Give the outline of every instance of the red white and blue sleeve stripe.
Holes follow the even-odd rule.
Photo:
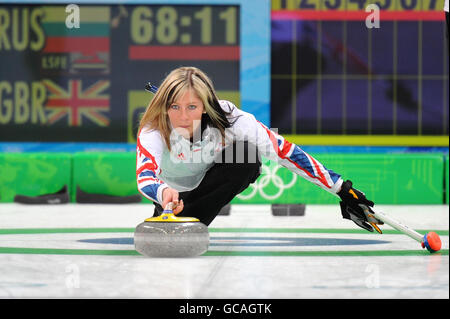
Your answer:
[[[321,163],[313,157],[304,151],[297,145],[290,142],[280,135],[274,132],[258,121],[257,122],[262,126],[266,132],[267,136],[270,140],[273,149],[277,156],[278,163],[322,188],[334,194],[339,191],[342,183],[341,175],[327,168]]]
[[[144,147],[141,139],[140,133],[137,140],[136,161],[136,172],[137,186],[140,193],[145,197],[162,205],[162,192],[167,186],[162,180],[157,177],[160,171],[159,163],[157,159],[158,155],[157,148],[153,149],[150,146]],[[153,141],[158,143],[158,139]],[[147,139],[146,143],[151,142]]]

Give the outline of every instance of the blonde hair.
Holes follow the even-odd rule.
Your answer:
[[[192,89],[201,100],[204,106],[204,110],[207,116],[202,117],[202,122],[207,121],[201,125],[209,124],[220,130],[223,139],[225,136],[225,129],[232,125],[228,120],[226,115],[232,112],[225,112],[221,107],[214,89],[212,82],[206,74],[196,67],[181,67],[171,71],[163,81],[147,107],[140,121],[138,134],[144,129],[150,130],[155,129],[160,132],[169,150],[171,149],[170,144],[171,125],[168,115],[168,110],[169,106],[185,93],[187,89]]]

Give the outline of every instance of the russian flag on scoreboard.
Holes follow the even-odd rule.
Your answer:
[[[72,67],[78,68],[107,67],[107,61],[109,56],[110,44],[110,8],[106,6],[103,7],[89,6],[80,7],[80,28],[68,28],[66,25],[66,19],[68,15],[65,11],[65,6],[45,6],[43,9],[45,14],[42,20],[42,26],[46,35],[46,44],[42,53],[67,53],[74,54],[75,58],[72,62]]]

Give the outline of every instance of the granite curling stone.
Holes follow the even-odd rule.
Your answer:
[[[134,235],[134,244],[137,252],[147,257],[193,257],[201,255],[207,251],[209,246],[209,236],[208,227],[196,218],[190,217],[176,217],[173,212],[172,207],[172,203],[169,203],[160,216],[147,219],[136,227]]]

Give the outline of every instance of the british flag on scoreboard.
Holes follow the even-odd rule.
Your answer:
[[[110,106],[110,102],[109,95],[104,93],[110,86],[109,81],[103,80],[97,81],[86,88],[83,88],[84,84],[82,80],[68,80],[67,87],[63,87],[50,80],[43,80],[44,83],[49,93],[46,105],[48,124],[51,125],[67,116],[68,126],[81,126],[83,123],[83,119],[88,119],[92,122],[100,126],[109,126],[109,119],[104,113],[109,112]]]

